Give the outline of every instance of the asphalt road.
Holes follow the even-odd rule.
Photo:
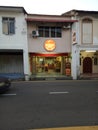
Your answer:
[[[9,91],[1,95],[0,96],[0,130],[26,130],[30,129],[47,128],[52,128],[56,127],[57,128],[61,127],[76,126],[94,126],[98,125],[98,81],[96,80],[69,80],[65,81],[61,80],[63,81],[40,81],[20,82],[13,82],[11,87]]]

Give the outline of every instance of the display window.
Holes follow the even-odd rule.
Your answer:
[[[55,73],[60,73],[61,71],[61,57],[36,57],[36,72],[39,73],[52,73],[50,74]]]
[[[67,70],[65,69],[70,69],[70,75],[71,73],[71,58],[70,58],[67,56],[45,56],[47,57],[43,56],[30,56],[30,68],[31,68],[30,70],[32,74],[44,74],[49,75],[47,74],[52,75],[54,74],[55,76],[56,74],[63,75],[68,75]]]

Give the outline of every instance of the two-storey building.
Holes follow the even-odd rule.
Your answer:
[[[19,77],[28,75],[29,73],[28,51],[27,38],[27,24],[25,18],[27,13],[26,12],[23,7],[10,7],[0,6],[0,75],[6,75],[11,76],[17,78],[17,76]]]
[[[56,75],[60,76],[63,75],[67,75],[71,76],[71,72],[72,66],[71,68],[72,56],[72,26],[74,22],[77,22],[77,20],[72,20],[71,17],[60,16],[54,15],[37,15],[29,14],[28,13],[26,21],[27,19],[28,37],[28,48],[30,67],[30,71],[31,75],[40,75],[40,76],[44,75],[44,77],[47,76],[47,75],[52,77],[52,76]]]
[[[75,34],[76,40],[74,44],[73,42],[72,49],[72,67],[75,68],[71,70],[73,70],[72,73],[74,79],[78,79],[77,78],[82,76],[82,77],[86,75],[90,77],[90,76],[95,75],[95,76],[98,75],[98,11],[94,11],[76,10],[72,10],[68,12],[67,12],[61,16],[69,16],[73,19],[78,20],[78,22],[73,25],[73,29]]]

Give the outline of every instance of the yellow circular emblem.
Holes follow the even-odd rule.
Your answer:
[[[44,48],[48,51],[52,51],[56,48],[56,44],[54,40],[46,40],[44,44]]]

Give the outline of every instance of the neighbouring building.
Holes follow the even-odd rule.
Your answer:
[[[18,75],[18,77],[27,76],[29,73],[29,64],[28,53],[27,36],[27,24],[25,18],[26,17],[25,15],[27,14],[23,7],[10,7],[0,6],[0,75],[4,75],[11,76],[17,78]]]
[[[75,23],[73,29],[76,36],[74,37],[76,37],[75,41],[72,46],[72,67],[75,69],[72,69],[73,77],[74,78],[76,79],[82,75],[83,76],[88,75],[90,76],[98,74],[98,11],[94,11],[76,10],[72,10],[68,12],[67,12],[61,15],[66,17],[70,16],[72,19],[76,19],[79,21]]]

